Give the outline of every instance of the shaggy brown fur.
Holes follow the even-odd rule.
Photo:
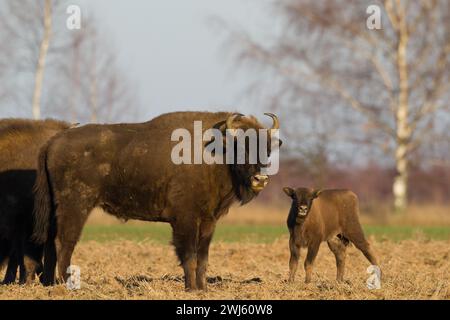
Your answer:
[[[8,266],[3,283],[11,283],[15,281],[18,267],[20,265],[20,282],[31,281],[35,274],[35,268],[41,265],[42,253],[42,246],[31,243],[33,200],[32,188],[35,181],[38,155],[41,146],[45,144],[49,138],[58,132],[69,127],[67,123],[53,120],[37,121],[18,119],[5,119],[0,121],[0,264],[8,258]]]
[[[241,117],[236,118],[230,113],[178,112],[163,115],[143,124],[89,125],[61,133],[51,140],[40,154],[38,176],[35,188],[36,194],[36,223],[34,235],[40,242],[47,241],[51,246],[56,236],[56,248],[51,252],[46,253],[44,276],[47,285],[54,282],[56,259],[58,263],[59,278],[67,280],[66,270],[70,263],[72,254],[89,214],[96,206],[120,218],[167,222],[171,224],[173,231],[173,243],[185,274],[185,285],[187,290],[206,288],[206,272],[209,247],[217,220],[226,213],[234,201],[248,202],[259,193],[252,188],[252,179],[260,173],[262,163],[236,165],[218,164],[176,165],[171,161],[172,148],[180,142],[171,141],[172,131],[183,127],[190,132],[192,137],[194,121],[202,121],[203,130],[214,128],[227,129],[227,120],[233,120],[233,127],[245,130],[250,128],[261,129],[262,125],[255,118]]]
[[[293,200],[287,221],[290,234],[290,239],[289,243],[291,255],[289,265],[290,271],[289,282],[294,281],[300,255],[300,247],[307,247],[308,251],[304,264],[306,274],[305,282],[311,282],[313,264],[321,243],[327,241],[329,247],[335,256],[337,269],[337,281],[343,281],[345,268],[346,250],[347,245],[351,242],[362,252],[372,265],[378,265],[378,262],[369,244],[366,240],[359,221],[358,197],[350,190],[314,190],[306,188],[300,188],[294,189],[287,187],[283,191]]]

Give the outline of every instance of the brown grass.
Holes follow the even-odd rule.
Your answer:
[[[294,284],[285,283],[288,270],[288,261],[287,236],[271,244],[238,244],[213,243],[211,249],[209,274],[211,283],[208,292],[185,293],[182,278],[182,271],[178,264],[171,246],[150,243],[122,242],[111,242],[102,244],[95,242],[88,242],[79,244],[74,254],[73,263],[81,267],[82,289],[77,291],[69,291],[62,285],[46,288],[36,284],[29,286],[0,286],[0,299],[450,299],[449,277],[450,263],[450,241],[433,241],[409,240],[398,243],[388,242],[376,242],[374,246],[380,257],[383,276],[381,290],[367,290],[365,283],[367,278],[366,269],[369,264],[355,247],[350,247],[347,265],[346,283],[340,284],[335,282],[335,262],[326,245],[322,245],[317,261],[312,283],[308,285],[303,284],[304,270],[299,267],[299,274]]]

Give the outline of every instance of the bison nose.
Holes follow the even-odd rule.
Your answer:
[[[301,216],[306,216],[308,212],[307,212],[308,207],[304,205],[300,205],[298,210],[298,214]]]
[[[258,174],[251,177],[251,188],[255,191],[260,191],[267,185],[269,177],[266,175],[260,175]]]
[[[263,183],[267,181],[268,180],[268,176],[264,175],[255,175],[254,178],[257,181]]]

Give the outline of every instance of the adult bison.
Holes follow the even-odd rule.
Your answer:
[[[260,174],[263,164],[260,157],[254,165],[247,161],[241,164],[175,164],[170,156],[177,142],[171,141],[172,133],[177,129],[187,130],[193,135],[194,121],[202,121],[202,130],[216,128],[225,133],[226,129],[240,129],[245,132],[249,129],[265,129],[255,118],[223,112],[218,113],[200,112],[177,112],[162,115],[148,122],[138,124],[88,125],[57,135],[41,150],[38,176],[35,189],[36,193],[35,228],[34,235],[37,241],[53,243],[56,235],[56,249],[44,265],[44,276],[49,285],[53,281],[57,256],[59,277],[65,280],[73,251],[90,212],[97,207],[120,218],[167,222],[171,224],[173,232],[173,246],[184,270],[186,290],[206,289],[206,272],[209,247],[218,219],[226,213],[233,202],[247,203],[266,185],[268,176]],[[273,118],[273,129],[278,129],[278,119],[273,114],[267,114]],[[272,130],[263,130],[267,136]],[[250,150],[247,145],[246,159]],[[237,148],[235,139],[232,147]],[[271,140],[269,135],[268,146]]]
[[[34,201],[32,189],[35,182],[39,151],[48,139],[60,131],[68,128],[70,124],[53,120],[37,121],[17,119],[5,119],[0,121],[0,266],[7,258],[9,262],[3,283],[9,284],[15,281],[18,267],[20,266],[20,282],[31,281],[35,274],[35,269],[42,264],[42,245],[37,245],[30,241],[32,230],[32,214]]]

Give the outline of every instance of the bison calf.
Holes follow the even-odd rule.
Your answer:
[[[289,281],[293,283],[298,263],[301,247],[307,247],[308,250],[304,265],[306,275],[305,282],[310,283],[313,265],[321,243],[327,241],[329,247],[335,256],[337,269],[337,281],[343,281],[347,246],[351,242],[362,252],[372,265],[378,265],[377,259],[365,237],[359,221],[358,197],[350,190],[314,190],[306,188],[293,189],[285,186],[284,192],[292,199],[292,203],[287,222],[290,233],[290,239],[289,243],[291,255],[289,265],[290,270]]]

